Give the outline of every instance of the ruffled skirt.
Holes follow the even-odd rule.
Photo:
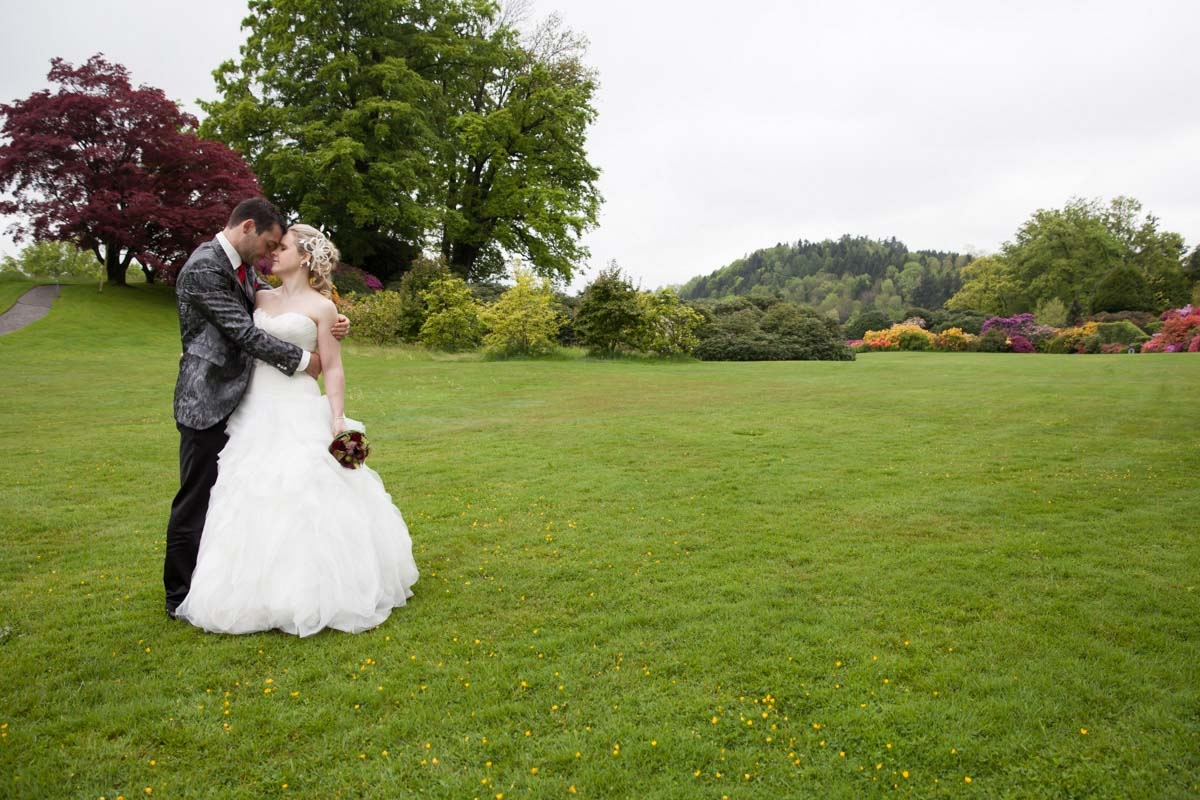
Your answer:
[[[287,377],[259,363],[247,393],[228,424],[229,441],[219,457],[219,476],[213,489],[190,592],[177,611],[178,616],[211,632],[240,633],[275,629],[306,637],[327,627],[354,633],[380,625],[395,607],[404,606],[418,577],[408,528],[377,473],[365,465],[354,471],[340,466],[327,451],[331,439],[329,406],[314,380],[305,376]]]

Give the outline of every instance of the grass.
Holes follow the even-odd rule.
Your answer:
[[[853,363],[686,364],[435,360],[412,350],[349,346],[350,414],[368,422],[376,448],[372,460],[410,522],[422,576],[410,605],[368,634],[213,636],[164,618],[160,575],[164,524],[178,475],[170,402],[179,345],[170,294],[154,287],[104,291],[69,286],[47,319],[0,340],[2,437],[12,450],[0,467],[0,791],[10,797],[118,798],[511,798],[1195,797],[1200,787],[1200,498],[1196,490],[1200,369],[1192,356],[1019,356],[976,354],[870,354]]]
[[[20,297],[24,293],[38,284],[37,281],[13,278],[8,276],[0,276],[0,314],[12,307]]]

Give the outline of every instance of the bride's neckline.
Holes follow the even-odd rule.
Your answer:
[[[254,313],[261,313],[268,318],[275,319],[290,315],[298,316],[315,325],[316,323],[309,317],[301,312],[291,311],[285,311],[278,314],[273,314],[261,308],[256,308]]]

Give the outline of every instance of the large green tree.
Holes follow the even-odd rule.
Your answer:
[[[595,73],[582,63],[587,41],[567,29],[554,15],[527,36],[521,36],[514,26],[520,20],[502,16],[480,32],[463,67],[442,86],[448,112],[440,166],[440,248],[452,271],[464,277],[482,279],[505,272],[506,255],[519,254],[539,274],[569,278],[587,252],[579,242],[583,233],[595,224],[601,201],[595,185],[600,173],[586,158],[586,133],[594,118]]]
[[[596,170],[588,164],[583,144],[593,112],[594,79],[581,63],[582,49],[540,51],[516,32],[515,22],[486,0],[251,0],[241,58],[224,63],[215,73],[221,98],[206,105],[205,131],[242,151],[256,169],[266,193],[287,211],[328,229],[348,259],[386,278],[404,271],[422,249],[442,249],[455,272],[469,279],[500,271],[506,254],[522,255],[542,274],[568,276],[584,253],[578,239],[597,217]]]
[[[971,308],[989,313],[1006,314],[1029,311],[1053,299],[1061,301],[1074,319],[1095,306],[1107,308],[1124,303],[1132,309],[1150,305],[1159,310],[1186,302],[1191,287],[1181,264],[1185,248],[1180,234],[1158,229],[1158,220],[1132,198],[1117,197],[1107,206],[1095,200],[1074,199],[1060,209],[1038,210],[1025,222],[996,258],[980,259],[963,270],[963,288],[946,303],[947,308]]]

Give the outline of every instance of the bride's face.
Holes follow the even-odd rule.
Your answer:
[[[297,245],[297,240],[294,234],[290,231],[284,235],[278,248],[274,251],[272,272],[277,275],[282,276],[301,269],[305,254],[301,252]]]

